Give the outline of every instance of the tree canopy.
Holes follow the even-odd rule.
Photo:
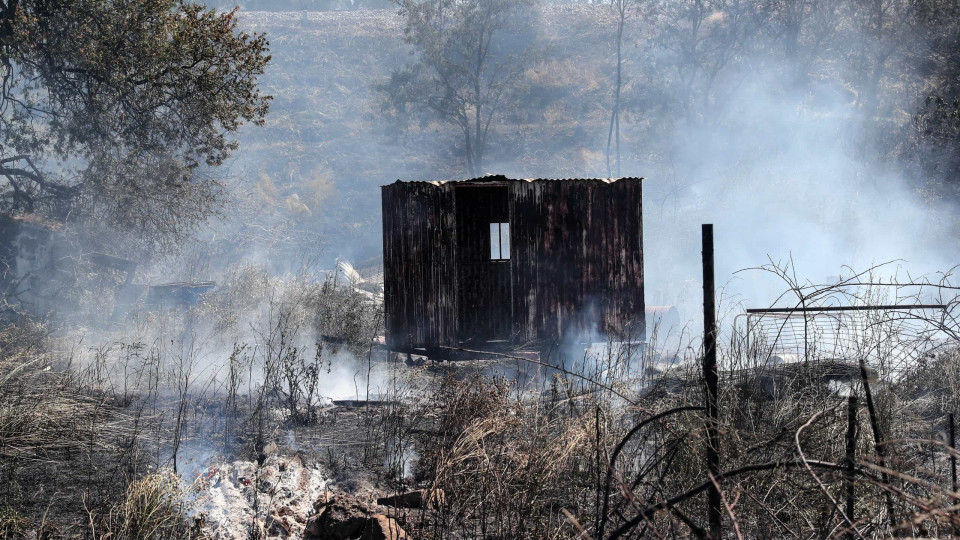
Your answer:
[[[178,0],[4,0],[0,8],[0,212],[34,214],[61,221],[86,221],[131,230],[160,243],[181,236],[216,209],[222,185],[204,169],[221,164],[238,145],[229,135],[246,122],[262,125],[270,98],[259,91],[258,80],[269,60],[266,36],[239,31],[236,11],[223,12]]]
[[[400,117],[408,113],[420,115],[422,121],[435,120],[457,126],[463,138],[463,150],[470,175],[477,176],[483,175],[483,159],[490,128],[500,111],[515,101],[519,78],[533,49],[531,45],[536,26],[530,21],[535,0],[402,0],[397,3],[405,20],[404,41],[416,50],[416,60],[393,72],[389,81],[379,87],[385,96],[387,110]]]

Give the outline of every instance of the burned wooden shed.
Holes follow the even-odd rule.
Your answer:
[[[396,182],[382,187],[385,322],[387,347],[393,350],[460,348],[488,350],[569,339],[600,339],[613,333],[620,339],[640,341],[644,326],[641,178],[599,179],[513,179],[493,175],[469,180]]]

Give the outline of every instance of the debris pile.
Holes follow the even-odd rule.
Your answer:
[[[305,467],[300,456],[284,457],[269,455],[260,467],[255,461],[236,461],[205,470],[196,480],[196,512],[201,515],[206,533],[214,540],[245,540],[253,534],[262,538],[281,539],[302,537],[307,520],[314,510],[312,502],[324,491],[326,483],[319,469]]]
[[[420,490],[378,498],[375,489],[361,496],[346,493],[329,484],[318,468],[305,466],[300,456],[282,457],[275,451],[266,452],[261,466],[255,461],[240,461],[209,467],[199,474],[194,484],[196,495],[196,511],[206,533],[212,540],[245,540],[253,536],[266,539],[349,540],[405,540],[410,538],[389,508],[427,508],[437,510],[447,503],[443,490]]]
[[[410,538],[396,520],[384,514],[374,505],[368,504],[353,496],[342,493],[338,493],[334,495],[326,494],[317,499],[314,505],[317,513],[308,520],[306,527],[304,538],[319,540],[404,540]]]

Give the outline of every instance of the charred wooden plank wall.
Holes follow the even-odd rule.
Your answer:
[[[567,336],[594,335],[642,331],[644,310],[643,281],[641,179],[512,180],[498,175],[458,182],[399,182],[383,187],[384,266],[387,345],[398,348],[469,344],[478,348],[485,339],[507,339],[512,342],[551,341]],[[503,219],[505,212],[510,224],[510,259],[494,264],[480,260],[491,249],[485,226]]]
[[[512,278],[512,259],[496,260],[491,258],[490,223],[510,222],[510,193],[509,186],[458,186],[454,188],[454,197],[457,234],[456,253],[458,296],[457,334],[461,341],[495,340],[509,340],[512,336]]]
[[[607,335],[613,332],[635,332],[642,327],[644,308],[641,188],[641,179],[611,180],[579,180],[519,182],[513,184],[512,233],[516,248],[513,276],[515,291],[523,291],[514,297],[518,335],[527,340],[549,340],[570,335]]]
[[[382,203],[384,251],[384,282],[385,324],[387,331],[388,345],[399,347],[434,345],[455,343],[456,307],[456,269],[454,262],[455,242],[452,191],[425,183],[397,183],[382,187]]]

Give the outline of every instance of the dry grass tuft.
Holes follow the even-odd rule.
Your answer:
[[[91,525],[94,538],[125,540],[139,540],[185,538],[192,537],[188,528],[188,515],[191,509],[187,495],[187,491],[179,476],[170,469],[161,469],[134,482],[128,486],[124,502],[116,507],[99,526]],[[91,517],[91,523],[95,523],[95,518]]]

